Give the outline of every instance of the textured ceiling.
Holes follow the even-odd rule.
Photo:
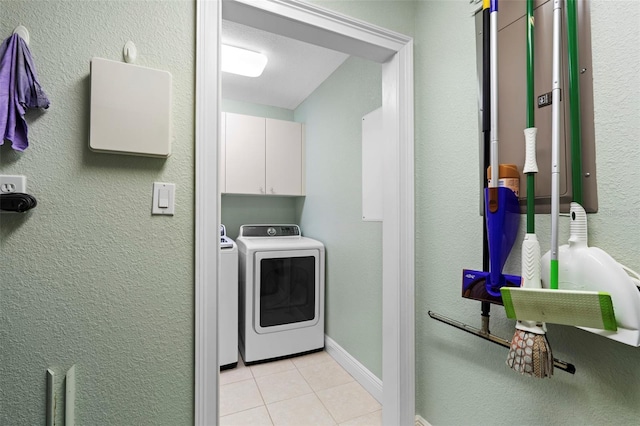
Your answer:
[[[244,77],[222,72],[222,98],[279,107],[293,110],[303,101],[336,69],[349,57],[345,54],[239,24],[234,22],[222,20],[222,43],[263,53],[268,57],[268,63],[262,75],[256,78]]]

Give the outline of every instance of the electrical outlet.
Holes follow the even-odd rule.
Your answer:
[[[0,193],[4,194],[15,193],[26,193],[26,176],[10,175],[0,175]]]

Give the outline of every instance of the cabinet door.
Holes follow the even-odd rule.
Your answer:
[[[226,161],[226,193],[265,194],[265,119],[260,117],[248,116],[238,114],[226,113],[226,145],[225,149]]]
[[[221,111],[220,122],[221,131],[220,134],[220,157],[218,160],[219,167],[219,171],[218,175],[220,192],[225,194],[226,190],[226,113]]]
[[[266,189],[268,194],[283,195],[303,195],[303,160],[302,127],[300,123],[271,119],[266,119]]]

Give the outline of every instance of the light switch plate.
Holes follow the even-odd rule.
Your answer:
[[[154,182],[153,186],[152,209],[152,215],[173,215],[175,207],[175,184],[171,183]]]

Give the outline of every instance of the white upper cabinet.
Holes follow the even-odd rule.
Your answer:
[[[221,188],[221,192],[225,192],[226,184],[226,124],[226,113],[222,111],[220,121],[220,136],[221,140],[220,147],[220,156],[218,160],[219,168],[218,166],[218,171],[219,187]]]
[[[299,123],[280,120],[266,119],[266,188],[269,194],[290,195],[303,195],[303,158],[302,125]]]
[[[223,145],[221,151],[221,172],[226,175],[220,179],[222,193],[248,194],[287,195],[295,196],[304,195],[303,125],[299,123],[231,113],[224,113],[223,118]]]
[[[226,120],[225,148],[226,166],[226,187],[224,193],[265,194],[265,118],[226,113]]]

